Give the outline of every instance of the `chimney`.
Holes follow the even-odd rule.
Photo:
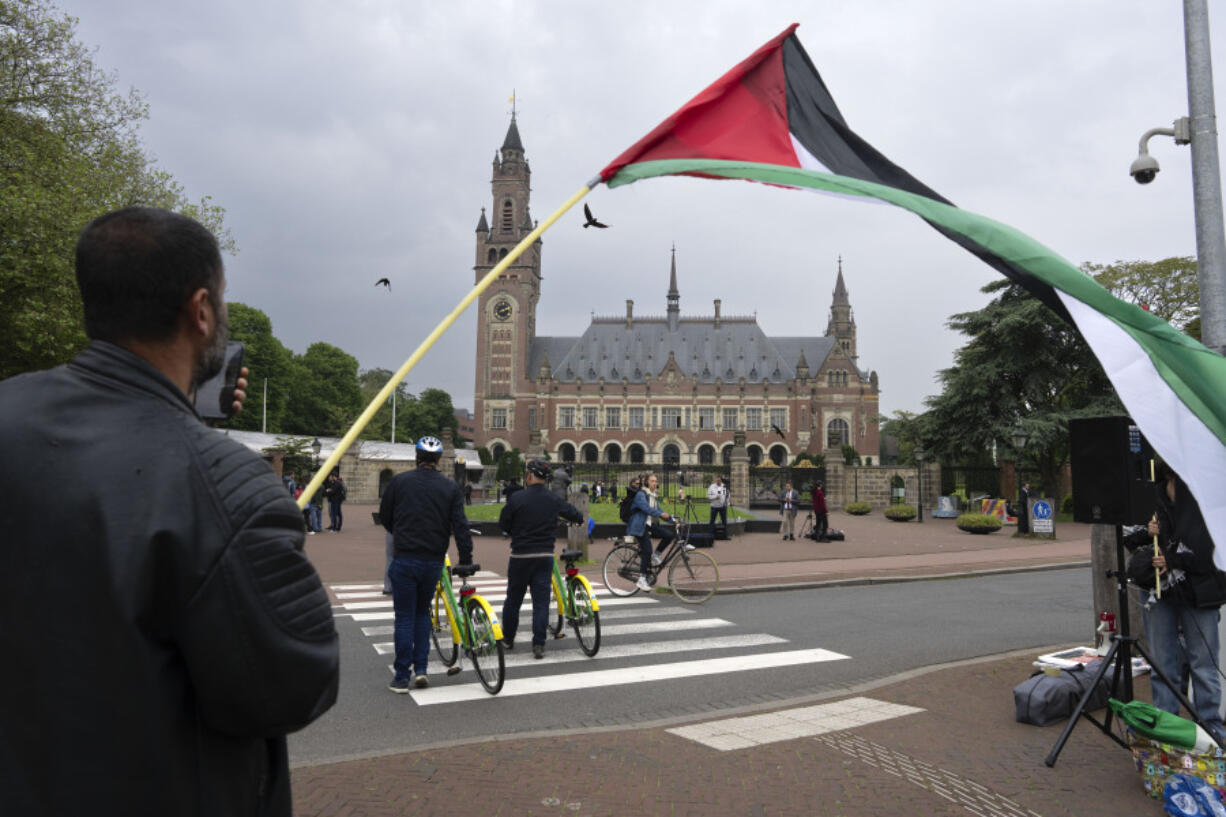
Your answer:
[[[626,328],[629,329],[633,327],[633,309],[634,301],[630,299],[626,299]]]
[[[714,299],[714,328],[719,329],[721,325],[721,299]]]

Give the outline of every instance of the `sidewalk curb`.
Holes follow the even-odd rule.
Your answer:
[[[722,580],[717,594],[769,592],[780,590],[807,589],[816,589],[834,587],[848,587],[921,581],[946,580],[1018,573],[1035,572],[1088,567],[1093,563],[1089,561],[1081,561],[963,571],[934,574],[900,576],[856,577],[816,581],[785,582],[770,584],[739,586],[724,586]]]
[[[346,755],[320,762],[290,762],[290,770],[321,767],[399,755],[418,753],[482,743],[500,743],[556,737],[578,736],[637,730],[649,730],[667,728],[696,722],[716,720],[803,706],[846,696],[853,696],[941,671],[1050,652],[1068,645],[1058,644],[1037,646],[919,667],[882,677],[806,695],[701,713],[693,713],[631,724],[565,729],[545,730],[487,735]]]

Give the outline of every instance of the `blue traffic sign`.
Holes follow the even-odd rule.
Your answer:
[[[1052,518],[1053,512],[1053,507],[1049,502],[1040,500],[1034,502],[1032,507],[1033,511],[1033,516],[1037,519],[1048,519]]]

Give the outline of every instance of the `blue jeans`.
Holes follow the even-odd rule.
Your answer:
[[[715,521],[717,517],[721,519],[722,524],[726,529],[727,523],[727,509],[725,505],[724,507],[710,507],[709,510],[710,516],[709,525],[713,534],[715,530]]]
[[[532,644],[543,646],[546,642],[546,633],[550,608],[552,565],[552,555],[548,557],[532,558],[509,558],[507,577],[507,589],[502,612],[502,629],[504,642],[513,642],[518,628],[520,608],[526,591],[530,589],[533,609],[532,622]]]
[[[1197,609],[1163,599],[1157,599],[1143,608],[1145,632],[1150,654],[1158,668],[1174,683],[1180,683],[1185,663],[1190,667],[1194,707],[1199,718],[1211,732],[1222,727],[1219,711],[1221,700],[1221,684],[1216,666],[1219,650],[1219,610],[1215,608]],[[1154,707],[1177,715],[1181,708],[1175,694],[1155,673],[1150,679]],[[1183,635],[1182,645],[1178,634],[1181,627]]]
[[[343,520],[341,505],[341,501],[333,500],[329,500],[329,509],[330,529],[340,533]]]
[[[395,616],[394,620],[395,680],[409,681],[411,673],[426,674],[431,639],[430,606],[444,563],[397,557],[392,560],[388,573],[392,588]]]
[[[316,532],[320,532],[322,527],[321,522],[321,508],[318,504],[312,503],[308,506],[308,529]]]

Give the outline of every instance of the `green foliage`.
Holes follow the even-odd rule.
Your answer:
[[[498,463],[495,475],[495,479],[499,481],[508,481],[523,482],[525,466],[519,448],[514,448],[504,452]]]
[[[1060,508],[1060,513],[1070,515],[1074,513],[1074,501],[1072,493],[1066,494],[1061,503]]]
[[[273,445],[262,450],[266,454],[279,453],[283,454],[283,474],[287,474],[292,471],[297,475],[299,483],[305,483],[307,477],[313,473],[314,459],[314,453],[310,446],[314,438],[279,436]]]
[[[852,515],[865,515],[871,512],[872,508],[871,504],[867,502],[857,501],[847,503],[844,507],[844,511]]]
[[[864,466],[873,466],[873,456],[866,456],[864,462]]]
[[[493,464],[492,454],[486,446],[480,446],[476,448],[481,464],[485,466]]]
[[[206,198],[190,203],[179,185],[145,154],[137,136],[138,124],[148,116],[147,106],[138,92],[117,93],[115,76],[99,69],[93,62],[93,52],[75,39],[76,22],[45,0],[0,0],[0,347],[6,351],[0,361],[0,378],[65,362],[86,344],[80,301],[73,272],[73,253],[77,234],[86,223],[104,212],[135,203],[174,209],[199,220],[217,235],[224,251],[234,252],[234,242],[223,226],[224,210]]]
[[[1168,258],[1155,262],[1133,261],[1117,261],[1109,266],[1086,262],[1080,268],[1120,299],[1139,305],[1199,340],[1199,291],[1196,259],[1189,256]]]
[[[894,521],[908,521],[916,517],[917,513],[916,509],[912,506],[902,503],[887,506],[883,512],[886,517]]]
[[[267,379],[267,428],[274,431],[283,429],[293,374],[293,354],[272,333],[271,321],[263,311],[236,302],[227,304],[230,327],[230,338],[245,343],[244,364],[249,370],[248,397],[241,413],[222,424],[227,428],[256,431],[261,430],[263,420],[265,383]]]
[[[315,434],[338,436],[346,431],[361,409],[361,395],[357,379],[358,361],[340,349],[327,343],[317,342],[309,347],[304,355],[294,358],[284,430],[296,434]]]
[[[399,429],[403,428],[407,433],[406,441],[410,437],[415,440],[421,436],[432,435],[441,437],[443,429],[451,429],[453,441],[458,439],[458,423],[450,396],[446,391],[435,388],[427,388],[405,407],[405,424],[401,425],[398,417],[398,431],[397,438],[401,439]]]
[[[1068,459],[1068,420],[1078,417],[1122,413],[1120,402],[1096,359],[1078,333],[1020,287],[1003,280],[986,285],[982,291],[996,295],[983,310],[954,315],[948,325],[967,336],[968,342],[956,352],[954,366],[939,373],[944,391],[926,402],[931,409],[915,420],[908,433],[944,462],[968,464],[989,461],[998,441],[1007,447],[1013,425],[1020,420],[1029,436],[1024,465],[1038,468],[1044,484],[1056,484],[1060,466]]]
[[[854,446],[849,444],[844,444],[841,449],[842,457],[843,455],[844,464],[849,465],[860,465],[860,457]]]
[[[956,518],[956,526],[962,530],[974,533],[987,531],[992,532],[999,530],[1002,525],[1001,519],[994,515],[975,513],[965,513]]]

